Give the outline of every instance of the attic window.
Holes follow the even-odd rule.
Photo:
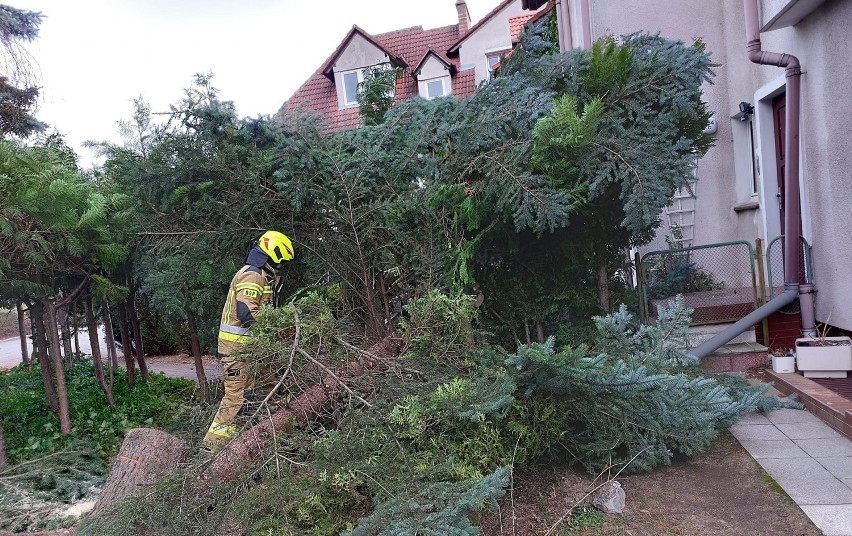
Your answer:
[[[438,97],[444,96],[444,85],[442,79],[438,79],[427,82],[427,98],[432,99]]]
[[[358,104],[359,84],[363,82],[364,78],[364,70],[360,69],[343,73],[342,77],[344,88],[344,106],[350,106]]]

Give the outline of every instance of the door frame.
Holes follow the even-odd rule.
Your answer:
[[[756,152],[759,165],[760,201],[763,235],[767,243],[781,234],[779,201],[777,197],[778,192],[774,120],[772,100],[786,91],[786,77],[782,75],[761,87],[754,93],[755,111],[755,134]],[[803,176],[806,168],[803,148],[804,132],[802,116],[800,120],[799,151],[800,158],[799,175],[799,189],[802,225],[802,233],[806,240],[811,241],[809,207],[807,200],[805,183]]]

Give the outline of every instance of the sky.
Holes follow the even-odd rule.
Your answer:
[[[117,122],[132,115],[132,99],[140,97],[148,101],[153,112],[167,111],[169,105],[180,100],[196,73],[214,73],[213,84],[222,100],[232,100],[242,118],[275,113],[305,80],[323,63],[355,23],[369,33],[376,34],[419,25],[427,29],[458,23],[455,0],[326,0],[322,1],[272,0],[7,0],[9,6],[42,13],[44,17],[37,40],[25,46],[38,70],[41,95],[36,117],[50,126],[48,133],[59,132],[78,154],[81,167],[89,167],[98,162],[91,150],[82,146],[85,140],[120,143]],[[500,0],[466,0],[473,24],[499,4]]]

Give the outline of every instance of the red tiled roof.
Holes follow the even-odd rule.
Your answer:
[[[397,67],[406,67],[404,61],[388,50],[379,43],[369,34],[356,25],[353,25],[353,27],[347,35],[341,42],[329,58],[328,58],[320,69],[323,74],[331,78],[333,77],[332,69],[333,65],[345,48],[348,43],[356,33],[360,35],[369,42],[384,52],[389,58],[391,63]]]
[[[377,35],[371,37],[375,44],[399,57],[406,65],[402,74],[397,80],[395,102],[401,102],[417,95],[417,82],[411,74],[413,64],[417,65],[430,49],[442,60],[454,66],[457,71],[460,66],[458,58],[448,58],[444,52],[450,45],[458,39],[458,24],[434,29],[426,30],[419,26]],[[323,74],[323,70],[327,68],[342,51],[353,34],[354,28],[321,67],[284,104],[278,114],[290,114],[309,111],[321,114],[327,132],[348,128],[357,128],[360,124],[360,118],[357,107],[339,110],[334,81]],[[472,70],[459,73],[453,77],[454,95],[461,97],[472,93],[475,88]]]
[[[505,0],[497,6],[474,25],[471,27],[452,44],[447,49],[447,54],[454,56],[458,56],[458,48],[465,39],[472,34],[488,21],[498,14],[503,9],[515,1],[516,0]]]
[[[514,44],[518,42],[520,34],[528,21],[538,14],[535,13],[512,17],[509,19],[511,42]]]
[[[475,69],[470,69],[459,72],[453,80],[453,94],[459,98],[464,98],[473,94],[476,90],[475,73]]]

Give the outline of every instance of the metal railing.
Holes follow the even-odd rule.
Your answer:
[[[636,258],[641,320],[646,323],[652,322],[657,315],[657,308],[678,294],[683,296],[685,305],[693,309],[692,325],[732,322],[745,316],[759,306],[758,278],[755,248],[744,240],[650,252]]]

